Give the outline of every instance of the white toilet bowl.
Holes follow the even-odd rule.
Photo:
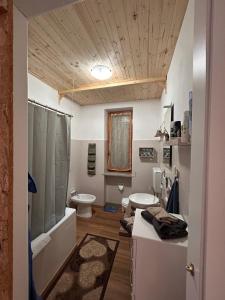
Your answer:
[[[71,197],[71,202],[75,205],[77,206],[77,214],[79,217],[88,218],[92,217],[92,205],[95,201],[96,200],[96,196],[88,194],[77,194]]]

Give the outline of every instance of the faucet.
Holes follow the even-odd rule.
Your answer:
[[[73,191],[72,189],[70,193],[71,197],[79,195],[78,194],[78,190],[77,192],[74,188]]]

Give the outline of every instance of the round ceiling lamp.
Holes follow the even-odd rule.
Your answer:
[[[91,70],[91,72],[92,76],[99,80],[104,80],[109,79],[112,75],[112,70],[108,67],[104,65],[98,65],[94,66]]]

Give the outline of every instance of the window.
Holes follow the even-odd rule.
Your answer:
[[[132,170],[132,112],[131,110],[125,111],[109,112],[108,115],[108,158],[107,163],[109,171],[128,172]]]

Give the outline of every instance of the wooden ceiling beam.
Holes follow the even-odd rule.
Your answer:
[[[118,82],[114,82],[96,85],[84,85],[77,88],[70,89],[66,90],[58,91],[59,95],[62,96],[66,95],[67,94],[75,93],[79,92],[95,90],[102,89],[110,88],[115,87],[120,87],[124,86],[141,84],[146,83],[159,83],[165,85],[166,81],[166,77],[153,77],[149,78],[133,80],[123,80]]]

